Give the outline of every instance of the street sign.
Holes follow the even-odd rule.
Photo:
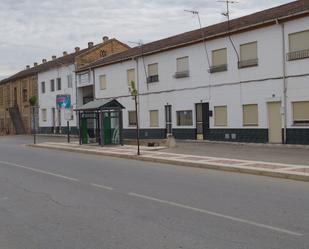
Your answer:
[[[73,107],[69,107],[71,108],[65,108],[64,111],[64,118],[66,121],[70,121],[73,120]]]
[[[71,96],[67,94],[66,95],[62,94],[64,95],[57,95],[56,98],[56,105],[58,109],[71,109]]]

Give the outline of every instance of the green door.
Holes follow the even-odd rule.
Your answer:
[[[82,140],[82,144],[88,144],[88,133],[87,120],[86,118],[82,118],[81,123],[81,130]]]
[[[104,116],[104,121],[103,119],[104,127],[104,144],[107,145],[111,144],[111,119],[109,113],[105,113]]]

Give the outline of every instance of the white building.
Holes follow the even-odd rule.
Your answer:
[[[115,39],[109,39],[105,36],[100,44],[94,45],[92,41],[88,43],[88,48],[81,50],[77,46],[74,53],[63,52],[63,56],[58,58],[54,55],[50,61],[43,60],[40,66],[42,69],[38,73],[39,108],[39,125],[40,133],[66,133],[67,129],[67,120],[69,122],[71,133],[78,134],[76,113],[72,110],[92,100],[93,100],[94,87],[88,84],[82,85],[82,79],[79,74],[76,76],[75,71],[79,68],[108,55],[126,50],[130,47],[122,43]],[[70,96],[72,109],[63,109],[57,108],[56,100],[58,95],[65,95]]]
[[[134,48],[121,53],[104,58],[82,69],[93,71],[94,79],[95,99],[116,98],[125,108],[123,115],[124,138],[135,138],[135,125],[134,104],[128,88],[132,80],[136,82],[139,92],[139,122],[141,129],[140,134],[142,138],[165,138],[170,132],[178,139],[200,139],[230,141],[309,144],[309,2],[301,0],[230,21],[230,31],[227,32],[228,23],[221,23],[199,30],[189,32]],[[206,34],[203,39],[201,33]]]

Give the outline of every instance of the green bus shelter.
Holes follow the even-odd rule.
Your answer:
[[[119,144],[123,145],[123,125],[122,110],[125,108],[115,99],[95,99],[79,108],[75,109],[79,122],[79,143],[82,144],[97,143],[102,146],[106,145]]]

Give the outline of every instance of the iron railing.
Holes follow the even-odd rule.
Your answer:
[[[297,51],[287,53],[287,60],[289,61],[302,59],[307,58],[309,58],[309,49],[305,50]]]
[[[257,59],[243,60],[238,62],[238,68],[244,68],[258,66],[258,59],[256,58]]]
[[[226,65],[228,64],[222,64],[224,65],[211,66],[209,69],[209,73],[214,73],[218,72],[227,71],[228,66]]]

